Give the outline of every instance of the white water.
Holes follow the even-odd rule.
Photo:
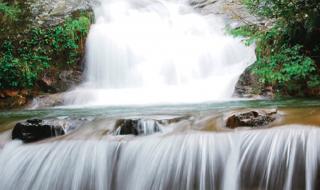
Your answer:
[[[310,190],[319,188],[317,181],[319,173],[320,149],[319,143],[320,129],[306,126],[286,126],[284,127],[261,130],[245,131],[234,133],[212,133],[190,132],[175,134],[160,134],[144,137],[128,138],[108,136],[100,137],[96,135],[92,137],[82,135],[81,139],[67,138],[50,142],[44,142],[37,144],[22,145],[18,142],[9,142],[0,152],[0,189],[9,190],[25,189],[40,190],[82,190],[118,190],[142,190],[146,189],[165,190],[192,190],[197,189],[202,190],[215,189],[234,190],[239,189],[254,190],[258,189],[283,190],[306,189]]]
[[[224,100],[231,98],[235,84],[239,76],[249,64],[253,63],[255,59],[254,47],[247,47],[242,44],[240,39],[236,39],[225,34],[225,24],[221,19],[213,15],[206,16],[196,13],[185,1],[147,0],[100,0],[100,5],[96,7],[95,12],[96,23],[92,25],[87,41],[87,59],[86,82],[82,85],[66,94],[65,99],[65,104],[82,106],[89,105],[120,105],[143,104],[180,103],[202,102]]]

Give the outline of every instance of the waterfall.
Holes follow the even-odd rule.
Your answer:
[[[237,79],[247,66],[255,61],[254,47],[246,47],[240,40],[225,34],[225,24],[222,19],[214,15],[202,15],[194,11],[192,7],[185,1],[153,0],[101,0],[94,10],[96,19],[90,30],[87,41],[85,82],[65,95],[65,105],[122,105],[143,104],[186,103],[226,100],[231,97]]]
[[[11,190],[21,189],[44,190],[55,189],[82,190],[127,190],[137,190],[148,189],[163,190],[172,189],[195,190],[220,189],[229,190],[244,189],[248,190],[261,189],[284,189],[288,190],[301,189],[319,189],[319,184],[317,180],[319,176],[320,149],[318,141],[320,133],[320,129],[315,127],[290,125],[282,127],[250,131],[211,133],[196,132],[170,133],[156,134],[148,136],[130,137],[125,138],[111,135],[89,137],[85,135],[41,142],[27,145],[23,145],[17,141],[9,142],[4,148],[0,149],[0,189]]]

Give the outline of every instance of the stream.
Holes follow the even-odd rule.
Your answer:
[[[240,38],[236,38],[226,35],[224,21],[218,15],[201,15],[188,5],[188,1],[150,0],[100,0],[95,9],[95,22],[91,27],[87,42],[85,78],[84,82],[63,95],[64,105],[38,109],[35,101],[29,109],[0,111],[0,190],[169,190],[205,190],[212,189],[235,190],[256,190],[260,189],[281,190],[320,189],[319,177],[320,147],[317,143],[320,135],[320,101],[315,99],[292,99],[258,100],[233,98],[233,93],[235,85],[241,73],[255,61],[255,46],[245,46]],[[227,120],[235,114],[242,112],[258,113],[251,110],[271,110],[276,115],[266,125],[226,127]],[[42,127],[49,127],[50,132],[48,136],[35,139]],[[24,128],[26,123],[38,127],[33,133]],[[57,133],[56,126],[60,127]]]

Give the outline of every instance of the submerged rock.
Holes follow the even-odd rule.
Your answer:
[[[46,138],[64,135],[65,133],[64,129],[62,125],[54,125],[39,119],[31,119],[33,120],[28,120],[24,122],[20,122],[16,124],[12,132],[12,139],[19,139],[26,143],[38,141]]]
[[[152,134],[157,132],[161,132],[161,126],[164,126],[169,125],[173,123],[177,123],[181,121],[190,119],[190,116],[185,116],[177,117],[175,116],[173,117],[171,116],[164,118],[158,118],[148,119],[144,118],[124,119],[120,119],[116,121],[115,126],[115,134],[118,135],[130,135],[128,134],[135,135],[147,135]]]
[[[234,129],[234,128],[241,127],[252,127],[265,126],[269,124],[276,119],[275,117],[277,113],[277,109],[272,109],[270,110],[254,110],[237,113],[231,115],[227,117],[226,122],[226,127]]]
[[[159,124],[156,120],[148,119],[120,119],[118,120],[117,120],[115,125],[116,131],[115,130],[116,135],[130,135],[128,134],[137,135],[146,135],[161,131],[160,130]]]

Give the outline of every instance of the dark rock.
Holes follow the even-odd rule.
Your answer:
[[[115,130],[116,135],[130,135],[128,134],[137,135],[142,135],[140,134],[146,135],[161,131],[160,130],[159,124],[156,120],[148,119],[120,119],[118,120],[117,120],[115,125],[116,131]]]
[[[255,86],[257,85],[257,78],[251,73],[250,68],[248,68],[242,73],[235,87],[234,96],[239,97],[245,98],[249,98],[255,96],[254,87]]]
[[[47,70],[40,79],[40,80],[37,81],[37,85],[39,86],[41,90],[47,93],[52,93],[63,92],[81,83],[82,79],[82,71],[80,71],[80,68],[75,68],[72,70],[61,70],[57,71],[53,69],[54,70]]]
[[[270,98],[270,99],[274,97],[274,91],[272,87],[270,86],[265,86],[260,83],[259,82],[259,78],[252,72],[250,67],[243,72],[239,78],[238,83],[237,81],[233,95],[233,96],[238,97],[244,98],[261,97],[266,98]]]
[[[56,84],[56,80],[55,76],[51,75],[49,75],[46,73],[45,72],[44,76],[41,77],[39,81],[37,81],[38,86],[40,87],[42,91],[49,93],[53,93],[57,92],[57,91],[54,86],[55,82]]]
[[[26,143],[34,142],[48,138],[57,136],[65,134],[63,126],[57,125],[52,125],[48,124],[42,120],[38,119],[31,119],[33,120],[28,120],[25,122],[20,122],[16,124],[12,132],[12,139],[19,139]]]
[[[227,117],[226,122],[226,127],[234,129],[234,128],[241,127],[254,127],[265,126],[269,124],[276,119],[275,117],[277,112],[278,111],[273,109],[271,110],[254,110],[243,112],[233,114]]]
[[[164,126],[169,125],[173,123],[177,123],[182,121],[185,120],[189,120],[191,116],[167,116],[154,119],[156,118],[150,119],[143,118],[131,119],[120,119],[116,121],[115,126],[115,134],[118,135],[126,135],[130,134],[135,135],[146,135],[155,133],[161,131],[161,126]]]

